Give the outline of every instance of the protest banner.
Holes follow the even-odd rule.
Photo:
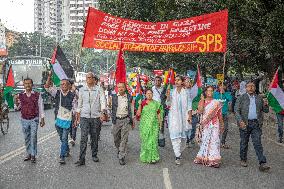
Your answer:
[[[156,76],[162,76],[164,72],[164,70],[153,70],[153,74]]]
[[[209,86],[209,85],[213,86],[217,86],[218,80],[212,77],[208,77],[207,80],[206,85]]]
[[[184,19],[164,22],[159,22],[153,23],[127,19],[122,18],[111,15],[90,7],[88,13],[82,45],[82,47],[90,48],[114,50],[119,50],[121,42],[123,45],[123,50],[130,51],[157,52],[175,53],[180,52],[186,53],[197,52],[225,52],[227,47],[228,10],[227,10]]]

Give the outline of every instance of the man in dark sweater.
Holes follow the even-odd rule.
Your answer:
[[[16,96],[16,102],[15,104],[17,109],[21,111],[21,117],[22,129],[25,139],[25,143],[27,155],[24,161],[29,161],[30,159],[32,163],[36,163],[37,147],[37,133],[39,121],[39,117],[40,119],[40,126],[42,127],[45,125],[44,116],[43,102],[40,93],[32,91],[33,82],[32,79],[28,78],[25,79],[24,80],[24,85],[25,91]]]
[[[54,86],[51,86],[51,74],[50,74],[45,85],[45,88],[47,92],[48,92],[54,97],[55,101],[55,107],[54,111],[55,115],[55,126],[61,141],[60,155],[60,159],[59,163],[61,164],[65,164],[65,157],[70,155],[69,154],[68,135],[69,134],[72,121],[72,110],[76,105],[75,100],[75,95],[74,93],[70,91],[70,84],[69,80],[63,79],[60,84],[60,89],[58,89]]]
[[[113,126],[112,127],[112,133],[114,138],[114,142],[117,149],[117,153],[119,160],[120,165],[126,165],[125,160],[129,131],[131,130],[131,126],[133,126],[133,120],[132,116],[131,103],[132,99],[130,95],[126,93],[126,88],[125,83],[118,83],[117,88],[118,86],[118,94],[113,94],[112,97],[112,114],[111,114]]]

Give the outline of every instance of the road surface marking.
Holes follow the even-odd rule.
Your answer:
[[[163,175],[165,187],[167,189],[172,189],[172,187],[169,175],[168,168],[163,168]]]
[[[6,154],[2,156],[0,156],[0,165],[4,163],[25,152],[26,150],[25,151],[25,146],[23,146],[19,148]],[[49,134],[44,136],[38,140],[38,144],[40,144],[50,139],[51,138],[55,137],[58,134],[56,133],[58,132],[54,131],[50,133]]]

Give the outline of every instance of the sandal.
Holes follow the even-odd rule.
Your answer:
[[[211,167],[215,168],[220,168],[220,164],[216,164]]]
[[[230,146],[225,144],[223,144],[222,143],[221,148],[227,149],[230,149]]]

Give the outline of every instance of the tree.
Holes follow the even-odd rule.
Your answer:
[[[13,46],[8,49],[9,53],[9,57],[20,56],[40,56],[40,48],[41,50],[41,56],[44,57],[50,58],[52,56],[53,50],[55,47],[55,39],[50,37],[43,36],[43,35],[37,32],[33,33],[20,33],[16,40],[17,41]]]
[[[116,16],[132,19],[155,22],[158,21],[165,21],[190,17],[203,14],[214,12],[225,9],[229,9],[228,46],[226,71],[230,68],[241,74],[244,72],[255,72],[255,70],[268,72],[271,77],[275,69],[283,62],[284,34],[284,6],[281,0],[272,0],[268,1],[264,0],[233,0],[229,1],[221,0],[202,0],[198,1],[194,0],[182,0],[178,1],[174,0],[105,0],[100,2],[100,8],[104,11]],[[176,54],[154,53],[127,52],[127,61],[148,69],[158,68],[167,68],[174,65],[180,73],[184,73],[186,69],[194,67],[198,62],[205,72],[206,69],[209,73],[215,73],[222,68],[223,58],[223,54],[218,53],[208,54]]]

